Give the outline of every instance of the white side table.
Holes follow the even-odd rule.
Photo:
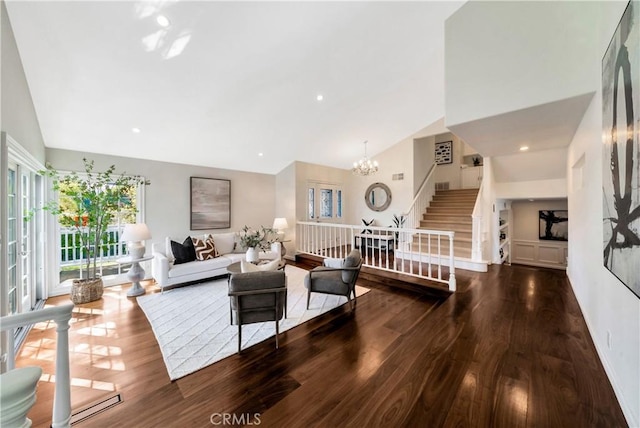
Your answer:
[[[127,277],[132,282],[132,286],[127,293],[127,297],[133,297],[145,294],[145,289],[140,285],[140,281],[144,278],[145,274],[145,270],[140,266],[140,262],[151,260],[154,256],[145,256],[141,258],[136,259],[132,259],[128,256],[121,258],[117,259],[117,263],[122,264],[126,264],[131,263],[131,267],[128,272]]]

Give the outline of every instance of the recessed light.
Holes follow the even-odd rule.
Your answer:
[[[142,132],[141,131],[139,128],[135,127],[131,129],[132,132],[137,134],[138,133]]]
[[[529,147],[527,146],[521,146],[519,150],[521,151],[525,151],[529,150]]]
[[[318,100],[316,101],[321,101],[323,100],[323,96],[322,94],[318,94],[316,98]]]
[[[156,18],[156,22],[162,27],[167,27],[170,25],[170,21],[169,20],[166,16],[162,15],[158,15]]]
[[[257,154],[259,155],[257,156],[262,157],[263,155],[263,153],[261,152]]]

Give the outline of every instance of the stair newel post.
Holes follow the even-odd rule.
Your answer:
[[[455,269],[454,256],[454,242],[453,244],[455,232],[449,232],[449,266],[450,270],[449,281],[449,290],[455,293],[456,289]]]
[[[68,329],[69,331],[69,322],[73,306],[69,306],[65,313],[54,318],[56,325],[57,338],[55,370],[55,386],[52,421],[51,428],[56,428],[69,427],[71,418],[70,381],[69,342]]]

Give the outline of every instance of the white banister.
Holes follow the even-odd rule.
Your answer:
[[[481,261],[483,254],[483,241],[482,237],[483,233],[483,192],[484,182],[481,182],[472,214],[472,246],[471,259],[474,261]]]
[[[296,238],[298,253],[304,253],[322,257],[345,257],[353,247],[360,249],[365,266],[383,270],[397,272],[447,284],[450,291],[456,290],[454,246],[454,232],[422,229],[369,226],[365,227],[371,233],[361,233],[363,227],[359,225],[352,225],[310,222],[298,222]],[[443,266],[450,268],[448,278],[443,275]],[[334,238],[337,236],[351,236],[350,241]],[[448,248],[443,253],[444,242],[448,242]]]
[[[434,162],[423,180],[410,205],[402,215],[408,219],[408,223],[406,226],[409,228],[418,228],[420,225],[420,220],[426,209],[428,204],[433,196],[435,186],[431,179],[433,176],[437,165]]]
[[[69,348],[68,330],[74,304],[61,305],[19,314],[11,315],[0,318],[0,331],[9,330],[9,336],[13,336],[13,329],[41,322],[52,320],[56,323],[57,340],[56,349],[56,359],[55,386],[52,421],[52,428],[70,427],[71,412],[70,381]],[[13,360],[9,364],[13,368]]]

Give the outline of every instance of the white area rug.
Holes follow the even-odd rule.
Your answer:
[[[228,285],[227,279],[221,279],[184,287],[160,293],[144,295],[137,298],[139,305],[147,316],[159,344],[171,381],[180,378],[218,361],[237,352],[237,326],[230,324]],[[280,332],[285,331],[347,302],[346,297],[312,293],[309,310],[306,309],[306,289],[304,285],[305,270],[292,266],[286,266],[286,272],[288,288],[287,317],[280,321]],[[275,322],[266,322],[242,326],[243,350],[275,335]],[[356,295],[360,296],[370,290],[356,285]]]

